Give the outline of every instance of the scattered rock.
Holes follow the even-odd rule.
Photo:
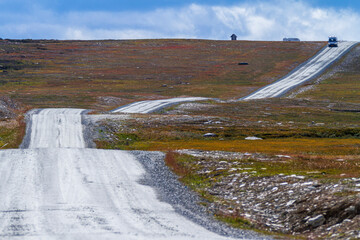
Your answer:
[[[236,152],[216,151],[209,151],[190,149],[184,149],[175,151],[181,154],[185,154],[193,156],[193,157],[211,159],[217,159],[238,160],[259,159],[259,158],[264,159],[270,160],[270,157],[262,154],[256,153],[242,153]],[[235,165],[239,163],[237,162],[232,162],[231,165]],[[252,170],[252,168],[244,168],[244,170]],[[220,161],[219,164],[225,163],[224,162],[224,161]]]
[[[346,212],[350,214],[356,214],[356,207],[355,206],[351,206],[347,208],[346,207],[345,212]]]
[[[294,204],[296,201],[297,200],[291,200],[285,204],[287,205],[285,206],[290,206]]]
[[[207,133],[202,136],[204,137],[217,137],[218,135],[214,133]]]
[[[245,140],[262,140],[264,139],[253,136],[248,136],[250,137],[246,137]]]
[[[314,228],[318,227],[324,224],[326,220],[324,216],[322,215],[318,215],[318,216],[311,218],[307,220],[306,224],[311,227]]]
[[[17,103],[8,97],[3,96],[1,97],[0,95],[0,120],[5,119],[3,120],[15,118],[16,117],[15,110],[19,109],[21,107]]]
[[[171,110],[166,112],[165,114],[169,115],[180,114],[186,114],[190,111],[194,111],[208,109],[213,107],[216,106],[208,103],[190,102],[188,103],[183,103],[176,106]]]
[[[335,193],[354,192],[355,186],[360,179],[356,178],[343,179],[336,183],[324,182],[304,176],[280,174],[271,176],[257,176],[252,173],[257,169],[250,164],[246,166],[242,161],[248,159],[254,159],[258,160],[262,158],[277,160],[277,156],[262,156],[251,153],[232,153],[211,151],[189,150],[177,150],[183,154],[191,154],[199,159],[195,164],[198,168],[198,173],[213,180],[213,184],[203,189],[211,195],[217,196],[217,200],[208,204],[207,209],[214,214],[220,213],[233,216],[244,217],[256,227],[287,234],[302,235],[310,239],[322,238],[327,239],[339,239],[331,235],[346,232],[346,236],[352,237],[358,234],[349,230],[360,229],[360,221],[355,220],[360,218],[360,198],[355,195],[340,195]],[[330,232],[325,230],[341,222],[341,228],[333,227]],[[218,171],[229,172],[219,179]],[[348,218],[350,221],[343,220]]]
[[[121,98],[108,96],[102,96],[104,97],[99,97],[97,98],[98,102],[100,105],[113,106],[119,106],[123,104],[124,104],[125,100]]]

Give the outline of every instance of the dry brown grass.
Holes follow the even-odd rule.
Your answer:
[[[166,165],[174,172],[179,176],[183,177],[189,173],[189,169],[180,164],[177,160],[178,154],[177,154],[173,151],[168,151],[166,154],[165,158],[164,160]]]
[[[18,126],[19,125],[17,120],[13,119],[12,120],[4,121],[0,121],[0,127],[10,128],[14,128]]]
[[[0,149],[18,148],[21,143],[26,132],[26,124],[22,114],[16,119],[10,120],[5,122],[4,120],[0,126]]]

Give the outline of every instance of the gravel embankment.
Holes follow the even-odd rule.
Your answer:
[[[172,205],[177,212],[209,230],[224,236],[234,237],[243,236],[242,239],[271,239],[270,237],[260,236],[254,232],[232,228],[215,220],[209,213],[205,207],[198,204],[203,200],[185,186],[179,182],[177,176],[171,172],[164,162],[164,154],[160,152],[133,151],[132,153],[134,154],[146,170],[144,177],[140,183],[153,187],[157,191],[159,199]]]

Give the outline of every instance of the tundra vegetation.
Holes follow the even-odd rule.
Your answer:
[[[180,96],[185,95],[211,97],[226,99],[241,97],[269,83],[288,72],[313,55],[326,44],[317,42],[299,43],[235,41],[177,40],[94,41],[2,40],[0,44],[0,85],[0,94],[9,96],[13,99],[33,107],[80,107],[104,110],[107,106],[101,105],[99,98],[108,96],[121,98],[121,103],[125,103],[154,98]],[[249,62],[249,66],[239,66],[238,62]]]
[[[355,48],[320,78],[295,90],[296,93],[281,98],[250,101],[226,101],[240,98],[288,73],[325,46],[326,42],[263,42],[184,40],[87,41],[23,40],[1,40],[0,45],[0,94],[22,105],[10,118],[3,118],[0,127],[0,148],[17,147],[25,128],[21,116],[27,109],[39,107],[82,107],[100,112],[135,101],[181,96],[199,96],[219,99],[173,106],[149,115],[132,114],[125,120],[103,120],[94,127],[97,148],[133,150],[158,150],[168,152],[165,161],[172,170],[179,175],[181,180],[204,198],[203,204],[220,219],[236,226],[307,237],[338,237],[326,229],[345,219],[356,219],[353,215],[341,215],[345,208],[325,204],[331,201],[341,203],[348,208],[354,206],[357,217],[360,208],[356,183],[349,181],[360,177],[359,155],[360,135],[359,114],[360,110],[359,93],[356,89],[360,73],[360,47]],[[266,184],[276,191],[282,190],[284,182],[301,185],[312,182],[320,197],[315,201],[316,195],[306,195],[303,188],[287,189],[305,197],[301,199],[293,198],[284,192],[277,199],[268,198],[271,203],[283,198],[285,207],[295,205],[296,209],[289,213],[294,219],[283,213],[284,209],[279,205],[280,217],[269,222],[247,208],[241,198],[252,199],[246,193],[258,195],[269,190],[259,187]],[[311,225],[309,219],[316,217],[310,214],[322,215],[325,219],[322,226]],[[277,215],[276,205],[265,207],[271,210],[267,219]],[[250,180],[263,191],[246,188]],[[224,192],[235,177],[239,184]],[[239,157],[227,157],[229,153],[239,153]],[[244,139],[251,136],[261,139],[253,141]],[[197,155],[191,154],[187,149],[197,150]],[[293,176],[294,180],[284,180],[286,176]],[[213,137],[203,137],[207,133],[213,133]],[[237,65],[247,61],[250,65]],[[293,229],[285,224],[293,224]],[[252,202],[259,205],[264,202]],[[339,213],[336,219],[333,213]],[[341,188],[332,187],[338,184]]]
[[[359,77],[360,47],[356,47],[328,71],[319,78],[300,87],[283,98],[236,102],[209,101],[196,103],[185,103],[178,106],[173,106],[151,115],[137,115],[125,121],[104,123],[103,130],[113,136],[104,134],[97,144],[103,148],[155,150],[168,151],[166,161],[169,167],[179,175],[181,180],[205,198],[204,204],[220,219],[226,221],[235,226],[266,230],[310,238],[358,238],[360,203],[359,193],[360,173],[359,153],[360,137],[358,92],[356,88]],[[254,193],[267,196],[266,200],[256,201],[247,208],[243,206],[253,198],[254,188],[263,190]],[[291,185],[287,177],[296,178],[293,188],[283,189],[280,196],[271,190],[280,188],[284,183]],[[240,161],[232,159],[222,152],[235,152],[246,153],[246,157],[240,156]],[[251,183],[244,181],[237,186],[232,181],[240,176],[244,179],[251,178]],[[264,201],[275,202],[252,212],[251,208],[264,204]],[[260,216],[259,212],[269,220],[273,216],[281,216],[269,223]],[[251,141],[245,139],[251,135],[263,140]],[[312,225],[317,219],[324,220],[320,226]],[[195,156],[184,149],[198,150]],[[303,189],[297,186],[311,184],[310,188]],[[270,187],[270,193],[265,194],[268,190],[263,188],[264,184]],[[347,214],[350,208],[355,210],[353,214]],[[205,137],[207,133],[213,133],[213,137]],[[297,192],[293,197],[288,191]],[[228,199],[244,199],[237,202]],[[245,183],[254,186],[246,188]],[[292,210],[290,203],[296,205]]]

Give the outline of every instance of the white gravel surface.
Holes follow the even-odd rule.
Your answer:
[[[156,111],[174,104],[176,104],[184,102],[190,102],[195,101],[208,100],[208,98],[196,97],[189,97],[185,98],[174,98],[168,99],[154,100],[142,101],[133,103],[116,109],[111,111],[111,112],[115,113],[119,112],[124,113],[148,113]]]
[[[82,109],[45,109],[31,112],[31,127],[28,131],[30,141],[28,149],[8,150],[0,151],[0,239],[205,239],[232,239],[217,234],[204,228],[176,211],[171,204],[159,200],[155,189],[139,182],[145,177],[146,171],[144,167],[134,154],[125,151],[86,149],[82,132],[81,117]],[[256,235],[238,236],[247,239]]]
[[[30,114],[32,127],[31,128],[29,148],[65,148],[69,147],[74,148],[85,148],[85,143],[82,132],[81,113],[87,110],[82,109],[44,109],[39,112],[35,114]]]
[[[282,95],[298,85],[310,80],[318,75],[332,63],[346,52],[358,42],[340,42],[338,47],[329,48],[329,47],[324,48],[322,51],[299,67],[299,68],[280,80],[273,83],[264,87],[257,91],[239,100],[249,100],[278,97]]]
[[[175,212],[171,205],[158,201],[154,190],[150,187],[138,183],[144,171],[141,165],[135,160],[133,155],[122,151],[112,151],[89,149],[49,149],[42,149],[6,150],[0,152],[0,177],[1,181],[0,190],[0,238],[7,238],[20,236],[24,239],[127,239],[226,239],[208,231]]]

